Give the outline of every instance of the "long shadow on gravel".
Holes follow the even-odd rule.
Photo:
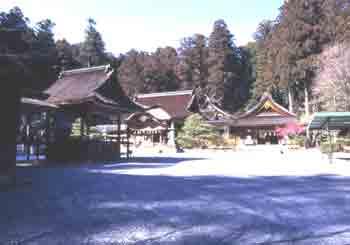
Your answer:
[[[350,243],[350,178],[333,176],[291,177],[265,177],[243,178],[213,176],[203,177],[135,176],[96,172],[102,168],[117,169],[122,166],[89,166],[53,168],[22,168],[18,170],[18,178],[31,179],[32,184],[6,192],[0,192],[0,244],[66,244],[195,244],[342,244]]]

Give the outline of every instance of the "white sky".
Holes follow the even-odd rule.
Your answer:
[[[56,23],[55,31],[56,39],[65,38],[72,43],[81,42],[84,38],[84,30],[86,26],[88,17],[94,18],[97,23],[97,28],[101,33],[107,49],[115,54],[124,53],[133,48],[138,50],[153,51],[160,46],[171,46],[178,47],[181,38],[199,33],[209,36],[215,20],[222,18],[226,21],[231,31],[235,35],[236,45],[243,45],[252,40],[252,35],[255,31],[258,23],[264,19],[274,19],[278,13],[278,9],[282,4],[284,0],[247,0],[243,2],[239,0],[180,0],[174,1],[158,0],[53,0],[0,0],[0,11],[6,11],[15,6],[19,6],[27,17],[34,23],[45,18],[49,18]]]

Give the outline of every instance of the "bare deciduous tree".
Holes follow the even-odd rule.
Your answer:
[[[319,69],[315,77],[313,91],[321,110],[336,111],[350,111],[350,45],[342,43],[344,44],[337,44],[324,50],[318,59],[318,65]]]

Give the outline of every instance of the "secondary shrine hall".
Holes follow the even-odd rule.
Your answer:
[[[245,112],[232,114],[223,110],[216,105],[206,96],[205,103],[199,104],[199,100],[194,94],[188,106],[188,109],[193,112],[201,114],[209,124],[216,126],[222,133],[225,137],[234,138],[238,141],[242,141],[246,144],[276,144],[281,143],[282,138],[278,136],[277,129],[285,127],[290,124],[297,124],[297,118],[295,114],[290,112],[274,100],[270,94],[265,93],[257,104]]]

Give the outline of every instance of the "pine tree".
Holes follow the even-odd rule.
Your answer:
[[[89,17],[88,22],[88,26],[85,32],[86,34],[85,40],[82,45],[81,49],[80,54],[81,63],[87,66],[95,66],[102,65],[106,62],[105,45],[105,44],[100,33],[97,31],[96,26],[96,21]]]

